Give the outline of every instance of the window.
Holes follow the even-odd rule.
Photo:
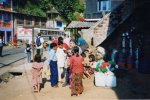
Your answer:
[[[2,12],[0,12],[0,22],[2,19]]]
[[[40,30],[40,33],[43,35],[47,35],[47,30]]]
[[[25,25],[30,25],[28,26],[32,25],[32,18],[33,17],[29,16],[24,17],[26,18],[26,22]]]
[[[22,25],[24,24],[24,16],[18,14],[17,17],[17,24]]]
[[[97,3],[97,10],[100,11],[110,11],[111,9],[111,0],[98,0]]]
[[[58,27],[62,27],[62,21],[56,21],[57,28]]]
[[[11,6],[11,0],[1,0],[3,1],[3,5],[7,6]]]
[[[5,13],[3,17],[4,17],[4,22],[10,22],[11,20],[11,15],[9,13]]]

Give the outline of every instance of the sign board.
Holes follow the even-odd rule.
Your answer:
[[[32,29],[30,28],[17,28],[17,38],[28,42],[30,44],[32,40]]]

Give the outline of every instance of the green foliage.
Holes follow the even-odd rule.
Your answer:
[[[18,5],[13,9],[16,11],[22,13],[30,14],[38,16],[46,16],[46,12],[51,10],[54,6],[55,8],[63,18],[64,19],[68,22],[70,22],[72,20],[77,20],[77,16],[79,16],[82,12],[84,15],[85,7],[85,0],[14,0],[12,1]]]
[[[49,3],[49,0],[13,0],[13,4],[15,4],[16,5],[14,9],[16,11],[22,13],[29,14],[33,15],[46,17],[46,12],[52,8],[53,7],[51,3]]]
[[[84,5],[85,1],[84,3],[83,0],[82,1],[81,3],[81,0],[50,0],[53,5],[54,5],[57,10],[61,15],[62,16],[66,19],[67,22],[70,22],[72,20],[77,20],[77,15],[78,17],[77,13],[84,13],[85,9],[85,3]]]

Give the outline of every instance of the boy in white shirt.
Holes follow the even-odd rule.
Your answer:
[[[63,42],[61,41],[58,42],[58,47],[56,53],[57,59],[58,73],[58,81],[61,82],[62,82],[61,75],[63,71],[65,65],[66,59],[66,53],[64,51],[63,46]]]

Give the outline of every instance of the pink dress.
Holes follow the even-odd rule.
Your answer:
[[[38,63],[39,62],[34,62],[32,66],[32,83],[34,87],[36,85],[42,83],[42,75],[43,63],[42,62]]]

